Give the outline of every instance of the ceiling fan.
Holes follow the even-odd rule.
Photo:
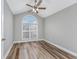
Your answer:
[[[36,13],[38,13],[39,8],[41,10],[45,10],[47,8],[45,7],[40,7],[40,6],[42,2],[42,0],[36,1],[38,0],[35,0],[35,2],[34,6],[33,6],[29,4],[25,4],[33,9],[31,10],[34,11]]]

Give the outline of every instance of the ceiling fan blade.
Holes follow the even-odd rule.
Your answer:
[[[37,9],[47,9],[44,7],[40,7]]]
[[[35,3],[37,3],[37,0],[35,0]]]
[[[36,12],[37,13],[38,13],[37,9]]]
[[[33,8],[34,7],[28,4],[25,4],[28,6]]]
[[[39,1],[36,6],[39,6],[42,2],[42,0],[39,0]]]

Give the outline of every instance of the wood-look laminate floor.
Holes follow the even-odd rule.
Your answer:
[[[44,41],[40,41],[36,42],[38,41],[32,41],[34,42],[22,43],[18,43],[14,44],[9,54],[6,59],[75,59],[77,58],[72,55],[62,50],[61,50],[55,46],[52,45]]]

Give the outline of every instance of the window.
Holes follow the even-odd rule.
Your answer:
[[[34,16],[30,16],[32,15],[28,16],[24,16],[22,22],[22,38],[23,40],[30,39],[38,39],[38,27],[37,18]]]

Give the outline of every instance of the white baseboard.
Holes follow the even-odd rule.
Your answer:
[[[33,40],[27,40],[19,41],[15,41],[12,43],[18,43],[27,42],[36,41],[40,41],[45,39],[41,39],[35,40],[37,39]]]
[[[59,48],[60,49],[64,50],[64,51],[73,55],[77,57],[77,54],[69,50],[58,45],[51,42],[47,40],[43,40]]]
[[[6,59],[9,54],[9,51],[10,53],[12,46],[13,48],[13,42],[12,44],[7,52],[4,57],[4,59]]]

